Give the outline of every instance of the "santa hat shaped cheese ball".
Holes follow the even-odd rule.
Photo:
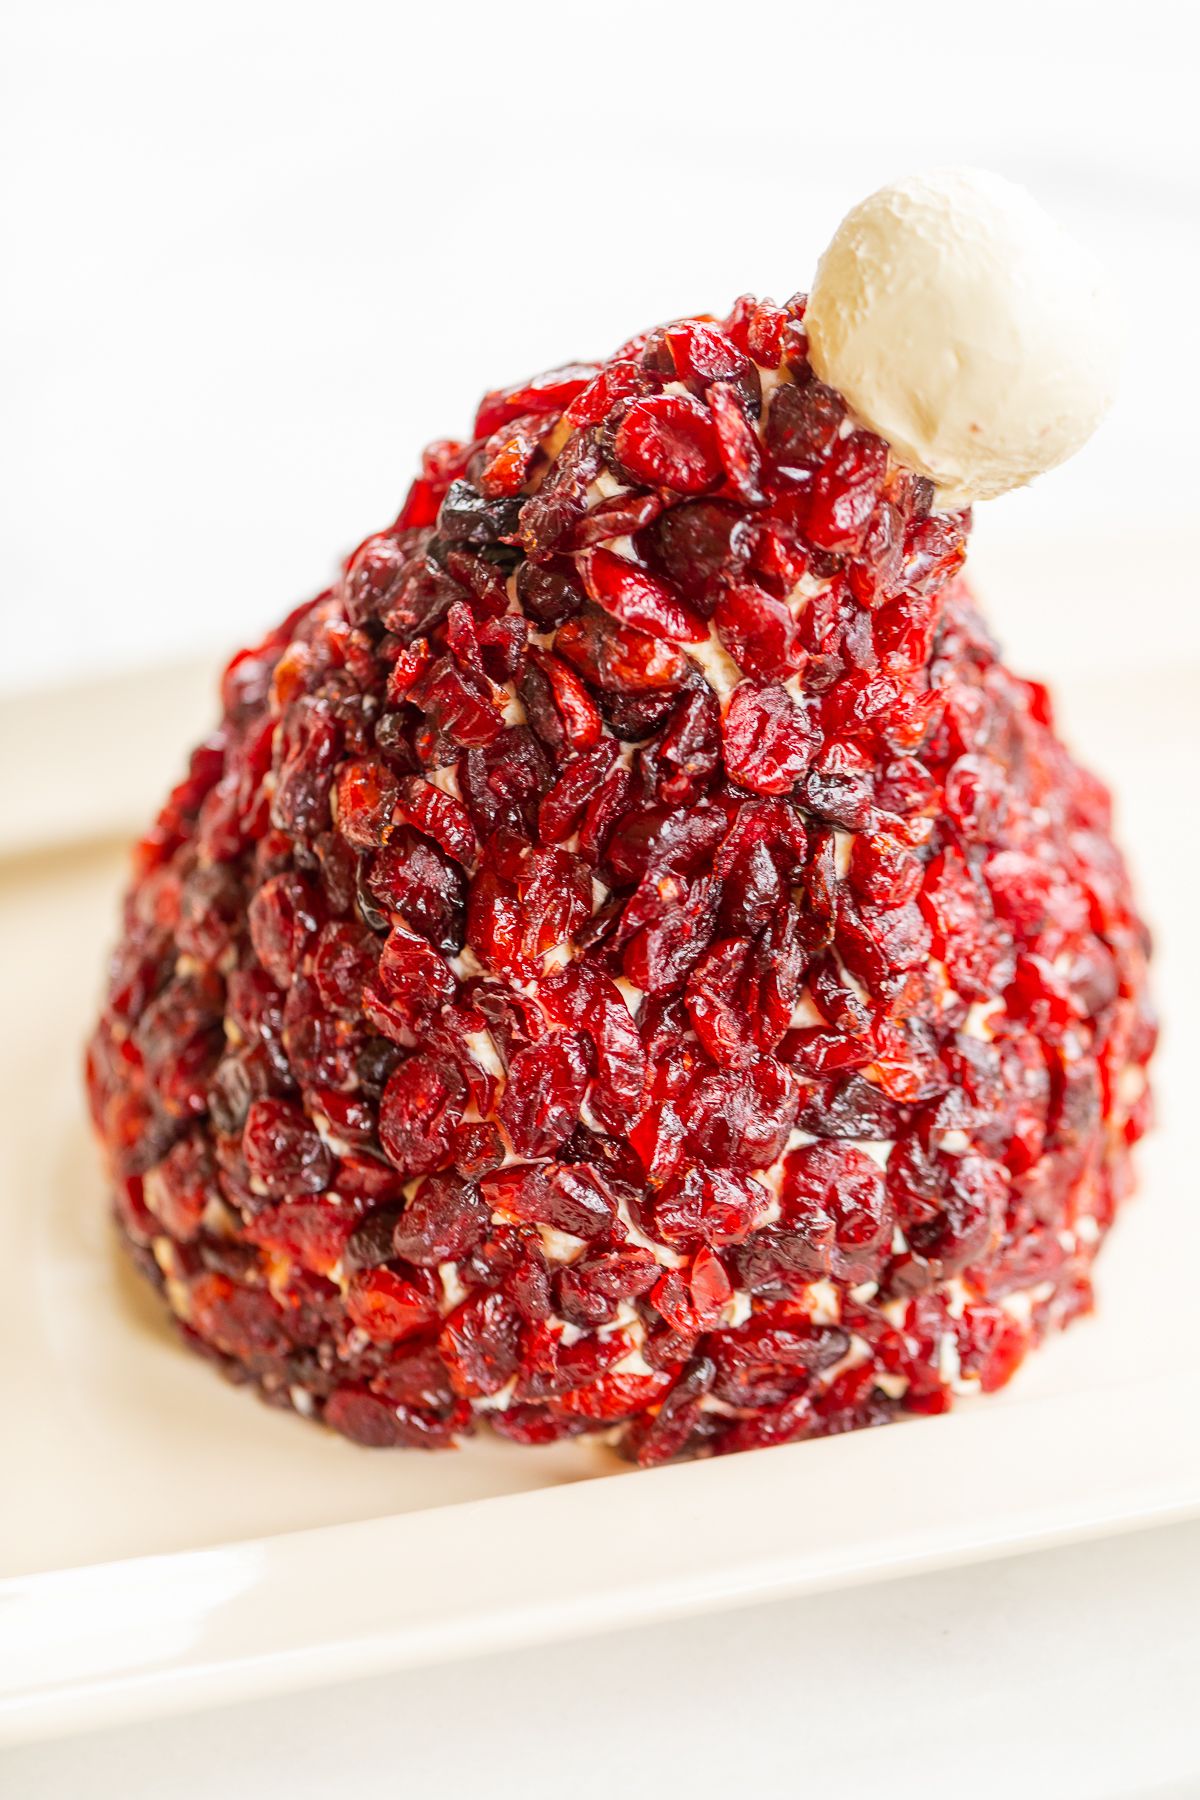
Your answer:
[[[783,1442],[947,1407],[954,1395],[999,1387],[1038,1339],[1091,1305],[1091,1262],[1130,1183],[1129,1149],[1147,1122],[1147,942],[1109,826],[1109,798],[1056,739],[1047,692],[1006,669],[961,580],[971,502],[1027,480],[1077,448],[1102,414],[1112,380],[1112,313],[1090,268],[1025,195],[992,177],[957,174],[899,183],[854,210],[822,260],[810,301],[755,302],[641,333],[604,362],[563,368],[484,398],[469,441],[431,445],[395,522],[356,549],[335,584],[225,670],[220,721],[140,844],[87,1075],[122,1234],[191,1345],[270,1398],[368,1445],[449,1445],[482,1424],[523,1444],[600,1432],[641,1462]]]

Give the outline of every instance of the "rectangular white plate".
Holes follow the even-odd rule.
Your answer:
[[[195,672],[179,671],[89,693],[8,702],[0,763],[29,777],[24,803],[0,824],[0,926],[0,1254],[8,1274],[0,1323],[0,1741],[69,1730],[686,1612],[882,1577],[1175,1519],[1200,1510],[1199,1353],[1187,1298],[1200,1247],[1192,1137],[1194,1061],[1183,1033],[1200,1014],[1194,917],[1200,868],[1187,783],[1195,774],[1199,677],[1192,671],[1083,684],[1064,696],[1070,738],[1121,790],[1121,825],[1160,944],[1155,984],[1171,1025],[1155,1073],[1163,1124],[1142,1155],[1143,1186],[1100,1261],[1099,1314],[1043,1348],[1006,1392],[943,1417],[836,1440],[633,1475],[603,1450],[567,1444],[536,1452],[484,1440],[442,1457],[365,1452],[229,1389],[175,1343],[152,1296],[129,1274],[114,1245],[80,1098],[79,1058],[113,929],[125,858],[111,843],[82,840],[134,825],[204,722]]]

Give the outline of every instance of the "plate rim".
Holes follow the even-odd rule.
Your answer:
[[[640,1472],[636,1480],[609,1476],[203,1548],[0,1580],[0,1745],[53,1737],[394,1671],[974,1563],[1200,1516],[1200,1443],[1177,1427],[1195,1382],[1186,1374],[1003,1404],[983,1401],[896,1427]],[[890,1524],[879,1532],[878,1492],[889,1493]],[[1021,1503],[1013,1506],[1013,1468],[1020,1469]],[[729,1526],[714,1552],[713,1521]],[[738,1518],[752,1519],[752,1536],[737,1533]]]

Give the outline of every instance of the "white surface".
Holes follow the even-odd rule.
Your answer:
[[[219,0],[185,10],[142,0],[10,0],[0,11],[0,494],[0,691],[235,646],[321,584],[339,553],[392,514],[423,440],[462,428],[481,388],[580,351],[604,350],[641,321],[803,283],[846,206],[902,169],[973,161],[1024,181],[1125,280],[1152,280],[1159,306],[1106,430],[1054,478],[979,512],[972,562],[1016,663],[1065,685],[1068,722],[1085,671],[1116,672],[1154,704],[1156,670],[1200,662],[1194,520],[1200,360],[1190,354],[1200,270],[1194,8],[1174,0],[1084,6],[847,3],[818,9],[760,0],[751,14],[613,0],[602,12],[548,0],[411,9],[377,0]],[[406,1790],[522,1795],[742,1792],[1076,1800],[1200,1793],[1200,1734],[1194,1698],[1200,1526],[1187,1526],[573,1645],[534,1650],[0,1755],[0,1792],[27,1800],[199,1800],[251,1792],[271,1800]],[[0,823],[47,834],[25,733],[0,744]],[[1176,772],[1195,753],[1193,727],[1176,701],[1172,753],[1138,762],[1139,781],[1173,790],[1183,845],[1196,837]],[[1185,1318],[1154,1299],[1180,1255],[1174,1238],[1154,1248],[1154,1280],[1127,1325],[1139,1349]],[[1122,686],[1077,734],[1096,760],[1124,768],[1131,721]],[[40,1064],[0,1098],[0,1132],[24,1121],[52,1078],[64,1107],[73,1071]],[[57,1230],[68,1178],[87,1164],[73,1107],[54,1122]],[[139,1346],[150,1388],[188,1367],[153,1338]],[[139,1495],[133,1522],[160,1529],[171,1486]],[[76,737],[81,767],[116,747],[85,717]],[[206,713],[186,675],[176,718],[182,743]],[[1170,1107],[1182,1129],[1195,1112],[1185,1066]],[[1122,1238],[1101,1265],[1101,1304],[1111,1306]],[[1153,1232],[1152,1189],[1122,1230]],[[158,766],[135,770],[145,804],[163,786]],[[1086,1327],[1048,1354],[1085,1357]],[[19,1378],[0,1310],[1,1370]],[[1163,964],[1159,989],[1173,1018],[1183,1015]],[[57,790],[59,816],[78,814],[82,796]],[[1177,914],[1177,968],[1195,925]],[[76,966],[96,968],[87,925]],[[1171,838],[1157,864],[1171,881]]]
[[[1200,1354],[1188,1308],[1159,1305],[1165,1244],[1175,1268],[1200,1267],[1200,1214],[1194,1205],[1190,1047],[1168,1037],[1155,1077],[1165,1123],[1144,1154],[1144,1197],[1124,1217],[1100,1265],[1100,1313],[1042,1349],[1003,1395],[896,1429],[632,1476],[605,1450],[566,1444],[536,1453],[486,1439],[445,1457],[370,1455],[226,1386],[176,1346],[150,1293],[113,1263],[101,1182],[80,1113],[76,1048],[85,1033],[124,860],[110,846],[13,858],[0,866],[0,989],[24,1030],[0,1040],[0,1257],[23,1277],[7,1294],[3,1332],[20,1354],[0,1360],[0,1416],[16,1478],[0,1492],[0,1736],[51,1733],[627,1624],[966,1561],[1185,1515],[1200,1506],[1200,1435],[1193,1429]],[[1070,733],[1139,803],[1125,808],[1124,828],[1160,938],[1156,980],[1181,1019],[1200,1012],[1192,912],[1200,864],[1195,836],[1174,832],[1179,798],[1161,775],[1195,761],[1197,678],[1188,671],[1141,684],[1075,683],[1066,698]],[[161,768],[165,712],[139,704],[136,682],[122,689],[131,757]],[[61,727],[62,701],[41,702],[50,790],[66,787],[75,752]]]
[[[1191,353],[1200,280],[1200,184],[1195,79],[1200,13],[1184,1],[977,4],[759,1],[741,14],[702,0],[683,9],[614,0],[599,9],[546,0],[419,6],[379,0],[215,0],[184,8],[147,0],[7,0],[0,13],[0,190],[0,611],[0,689],[239,644],[322,586],[342,553],[394,516],[424,441],[464,431],[483,389],[580,354],[607,353],[633,330],[685,310],[726,307],[745,288],[782,298],[811,281],[819,253],[850,204],[900,172],[957,162],[988,166],[1023,183],[1153,309],[1108,425],[1050,481],[980,511],[979,551],[1020,557],[1058,531],[1095,535],[1106,557],[1145,543],[1190,561],[1200,360]],[[1019,583],[1005,590],[1004,633],[1026,667],[1118,666],[1126,605],[1089,606],[1086,631],[1068,607],[1041,609]],[[1200,661],[1200,607],[1181,606],[1171,624],[1178,649]]]
[[[512,1800],[640,1800],[676,1795],[685,1800],[1194,1800],[1200,1789],[1200,1741],[1194,1701],[1196,1621],[1200,1608],[1200,1523],[1080,1547],[632,1632],[357,1683],[349,1686],[0,1753],[0,1791],[14,1800],[354,1800],[408,1794]]]

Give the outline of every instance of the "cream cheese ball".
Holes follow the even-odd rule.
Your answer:
[[[1098,264],[1019,186],[988,172],[965,169],[909,177],[880,189],[847,214],[821,260],[805,314],[812,362],[821,379],[844,395],[861,421],[886,440],[899,460],[936,482],[938,507],[953,510],[1024,485],[1081,449],[1112,403],[1121,337],[1117,310]]]
[[[86,1075],[122,1237],[190,1345],[232,1379],[366,1447],[450,1447],[480,1430],[528,1447],[585,1435],[644,1465],[840,1434],[1000,1388],[1041,1338],[1091,1307],[1093,1261],[1132,1183],[1131,1149],[1150,1121],[1148,941],[1111,828],[1107,794],[1056,738],[1047,691],[1007,669],[962,580],[968,528],[811,367],[804,295],[781,306],[743,294],[723,320],[703,313],[638,332],[602,361],[562,366],[486,393],[467,431],[427,446],[398,514],[358,545],[332,583],[232,660],[221,679],[218,719],[140,842]],[[897,312],[863,369],[919,374],[943,339],[965,363],[995,336],[986,437],[953,479],[1022,479],[1038,460],[1016,427],[1048,383],[1009,365],[1022,331],[998,299],[988,324],[962,270],[1005,266],[998,229],[977,224],[977,249],[945,247],[947,301],[916,281],[863,287]],[[940,402],[956,422],[986,417],[957,394],[947,363]],[[1040,298],[1029,352],[1041,369],[1055,303]],[[402,410],[404,374],[387,365],[374,404]],[[1080,373],[1063,387],[1063,416],[1078,405]]]

